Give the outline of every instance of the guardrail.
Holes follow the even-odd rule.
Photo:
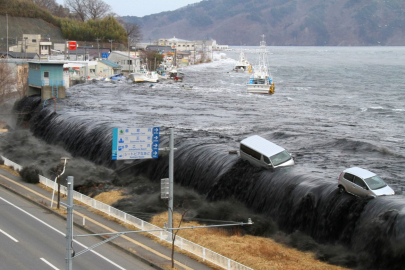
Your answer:
[[[204,261],[208,261],[225,269],[230,270],[253,270],[253,269],[228,258],[204,247],[190,241],[179,236],[176,236],[175,245],[181,249],[191,253],[199,257]],[[130,225],[132,225],[142,230],[163,229],[150,223],[128,214],[107,204],[103,203],[74,190],[73,199],[115,218],[120,220]],[[165,231],[161,231],[157,232],[148,232],[163,241],[170,243],[172,242],[172,233]],[[55,182],[39,174],[40,183],[41,183],[48,187],[53,188],[55,184]],[[5,165],[16,168],[22,169],[23,167],[1,156],[5,162],[4,163]],[[61,193],[66,195],[67,189],[65,186],[61,185]]]

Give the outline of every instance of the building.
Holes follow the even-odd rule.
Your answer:
[[[96,71],[97,76],[105,77],[109,77],[115,74],[120,74],[121,72],[121,66],[118,64],[108,60],[100,60],[97,62]]]
[[[195,42],[176,38],[177,37],[172,37],[174,38],[166,39],[162,39],[162,38],[158,40],[158,45],[163,46],[169,46],[173,48],[171,49],[175,49],[179,51],[190,51],[195,49]]]
[[[21,60],[25,60],[23,59],[30,60],[39,60],[40,58],[40,56],[38,54],[34,53],[13,52],[8,52],[8,58],[14,60],[20,59]],[[0,59],[4,59],[7,58],[7,52],[0,52]]]
[[[108,60],[121,66],[121,72],[126,75],[127,75],[136,71],[140,71],[140,59],[139,57],[130,55],[130,54],[119,51],[112,51],[108,57],[107,61]]]
[[[29,62],[28,87],[27,96],[40,95],[42,101],[51,98],[65,98],[65,91],[66,89],[64,79],[64,70],[63,68],[64,62],[36,61]]]
[[[23,34],[23,37],[21,41],[18,41],[18,44],[9,48],[10,52],[35,53],[39,55],[50,55],[51,53],[51,49],[52,43],[49,38],[41,38],[41,34]]]
[[[161,53],[166,53],[174,51],[171,46],[161,45],[147,45],[145,50],[148,51],[157,51]]]

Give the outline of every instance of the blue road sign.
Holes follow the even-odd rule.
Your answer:
[[[159,127],[151,127],[147,128],[113,128],[112,155],[112,160],[144,159],[153,158],[158,158],[159,150]]]

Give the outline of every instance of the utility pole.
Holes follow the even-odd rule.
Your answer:
[[[8,13],[6,13],[7,27],[7,50],[6,59],[8,60],[9,49],[8,40]]]
[[[168,226],[169,228],[173,228],[173,202],[174,192],[173,188],[174,176],[174,131],[172,127],[170,130],[169,146],[170,150],[169,155],[169,204],[168,215],[169,213]]]
[[[99,44],[99,40],[101,39],[97,38],[95,40],[97,41],[98,49],[98,57],[100,60],[100,51],[99,48],[100,50]]]
[[[111,51],[112,53],[112,42],[115,40],[109,40],[109,41],[111,45],[110,53]]]
[[[67,181],[67,204],[62,203],[67,209],[67,218],[66,245],[66,270],[72,270],[72,260],[74,256],[72,253],[73,230],[73,210],[74,206],[73,201],[73,185],[74,181],[73,176],[68,176]]]

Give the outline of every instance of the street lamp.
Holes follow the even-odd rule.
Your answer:
[[[112,42],[115,40],[109,40],[109,41],[111,45],[110,53],[111,51],[112,53]]]
[[[53,204],[55,188],[57,182],[58,188],[58,192],[57,209],[61,208],[60,207],[60,183],[59,178],[64,174],[66,166],[68,162],[69,158],[67,157],[62,157],[60,158],[60,162],[57,166],[56,169],[57,173],[61,170],[60,174],[57,175],[55,179],[54,189],[53,190],[51,204],[51,209],[53,205]]]

